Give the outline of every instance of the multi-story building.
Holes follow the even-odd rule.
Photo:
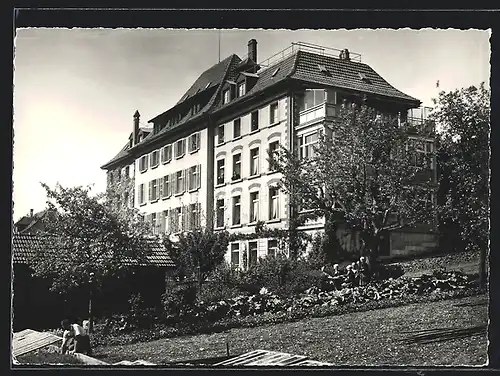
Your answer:
[[[394,88],[369,66],[360,62],[360,56],[346,50],[337,50],[301,43],[296,43],[257,65],[257,42],[253,39],[248,42],[248,55],[244,60],[233,54],[204,72],[200,76],[174,107],[150,120],[153,125],[151,132],[145,133],[139,127],[139,113],[134,114],[134,129],[128,143],[120,153],[103,167],[111,175],[113,170],[126,168],[130,177],[135,176],[133,202],[122,200],[139,208],[156,226],[156,231],[172,234],[202,225],[233,232],[252,233],[258,221],[264,221],[269,228],[285,228],[289,225],[290,209],[287,196],[276,187],[281,177],[273,168],[271,153],[281,145],[296,150],[304,157],[311,156],[320,130],[333,129],[339,108],[345,103],[362,102],[379,110],[382,114],[397,117],[401,123],[416,122],[408,116],[409,111],[419,108],[420,101]],[[436,236],[431,226],[391,234],[387,247],[391,254],[418,250],[416,244],[420,243],[420,250],[436,245]],[[227,262],[241,264],[244,250],[250,263],[277,250],[277,239],[258,239],[231,243],[227,255]],[[301,231],[321,231],[324,222],[318,220],[304,224]],[[433,139],[429,138],[420,152],[427,153],[433,151]],[[428,167],[435,179],[435,161]],[[348,241],[357,243],[355,235]]]

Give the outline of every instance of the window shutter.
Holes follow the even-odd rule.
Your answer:
[[[187,174],[188,169],[184,169],[186,170],[182,170],[182,175],[183,177],[181,187],[181,192],[179,193],[184,193],[186,190],[186,178],[188,174],[188,172]]]
[[[196,206],[196,211],[197,213],[195,226],[199,228],[200,226],[201,228],[201,203],[197,203]]]
[[[181,222],[182,231],[187,231],[188,225],[189,225],[187,221],[187,206],[183,205],[181,209],[181,214],[182,220],[181,218],[182,224]]]
[[[152,181],[150,181],[148,185],[149,189],[148,194],[148,198],[150,202],[152,199]]]
[[[173,183],[172,190],[173,194],[175,194],[179,193],[178,190],[177,173],[175,173],[171,175]]]
[[[160,232],[161,233],[165,233],[166,225],[166,211],[161,211],[163,212],[159,212],[158,215],[160,222],[159,226]]]
[[[158,198],[164,197],[163,196],[163,192],[164,178],[162,177],[157,179],[158,192]]]
[[[201,188],[201,164],[197,165],[197,171],[198,173],[196,177],[197,179],[196,184],[196,188]]]
[[[174,217],[175,211],[176,210],[172,209],[168,211],[168,224],[169,232],[173,232],[172,231],[174,228]]]

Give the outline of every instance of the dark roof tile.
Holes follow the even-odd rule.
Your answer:
[[[13,234],[12,241],[12,255],[14,264],[30,264],[30,260],[40,251],[54,250],[54,246],[56,237],[54,235],[37,233],[37,234],[26,233],[28,234]],[[151,254],[147,256],[150,263],[155,266],[160,267],[170,267],[174,266],[174,263],[161,243],[156,240],[152,239],[147,242],[150,248]]]
[[[332,56],[320,55],[304,51],[298,51],[298,58],[297,67],[292,77],[293,78],[315,83],[329,85],[336,87],[400,99],[417,103],[419,100],[400,91],[392,86],[368,65],[350,60],[343,60]],[[317,66],[323,66],[328,70],[329,74],[322,73]],[[360,77],[360,73],[366,77],[369,82],[367,82]]]

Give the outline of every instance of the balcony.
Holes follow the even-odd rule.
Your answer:
[[[299,114],[299,124],[301,125],[310,123],[314,121],[319,120],[326,118],[334,118],[338,113],[338,105],[326,102],[321,104],[302,111]]]
[[[435,122],[431,120],[413,117],[407,117],[406,121],[401,122],[401,125],[407,127],[409,132],[420,135],[428,135],[432,136],[435,135],[436,127]]]

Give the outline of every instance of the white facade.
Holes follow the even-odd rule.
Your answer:
[[[135,206],[144,214],[146,219],[154,222],[156,226],[155,231],[165,233],[175,233],[195,227],[202,226],[206,223],[206,216],[202,214],[207,212],[206,200],[207,178],[206,163],[208,134],[207,129],[202,129],[187,136],[170,140],[160,148],[143,155],[135,161]]]
[[[266,105],[225,122],[217,125],[214,142],[215,148],[214,168],[213,169],[215,186],[214,205],[214,229],[226,229],[230,232],[253,233],[257,222],[263,221],[268,228],[284,228],[287,224],[287,201],[284,193],[276,189],[282,175],[274,171],[268,160],[269,148],[277,150],[279,145],[287,146],[286,136],[288,125],[288,97],[282,97]],[[272,239],[257,239],[250,241],[239,241],[231,244],[225,261],[241,265],[243,252],[248,250],[248,257],[254,259],[266,256],[270,247],[273,251],[276,245]]]

